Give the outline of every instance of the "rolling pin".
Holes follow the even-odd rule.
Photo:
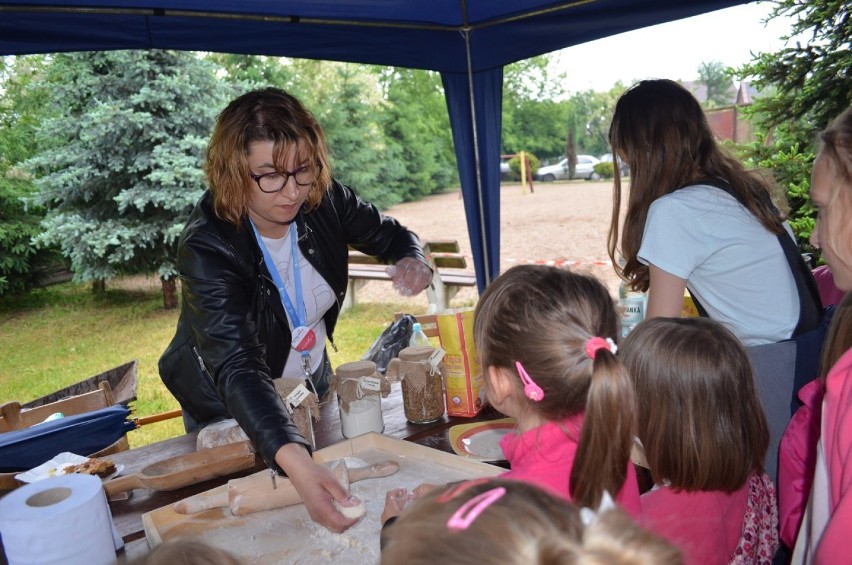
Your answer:
[[[277,477],[277,488],[273,488],[269,471],[262,471],[249,476],[228,481],[227,490],[221,490],[213,494],[199,494],[174,503],[172,509],[179,514],[192,514],[215,508],[229,508],[233,515],[242,515],[265,510],[298,504],[302,502],[299,494],[289,480],[283,477]],[[400,464],[390,460],[364,467],[347,468],[343,459],[323,464],[331,469],[335,476],[348,493],[350,484],[366,479],[386,477],[397,472]]]

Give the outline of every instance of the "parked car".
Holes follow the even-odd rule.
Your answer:
[[[620,177],[625,177],[629,176],[629,167],[626,162],[619,158],[618,160],[620,173]],[[600,162],[613,162],[613,153],[606,153],[600,157]]]
[[[507,160],[501,159],[500,164],[500,180],[510,180],[512,177],[510,168]]]
[[[600,162],[596,157],[588,155],[578,155],[574,175],[570,178],[575,179],[597,180],[601,177],[594,170],[594,165]],[[555,165],[540,167],[536,175],[536,180],[547,181],[563,180],[568,179],[569,173],[568,160],[565,158]]]

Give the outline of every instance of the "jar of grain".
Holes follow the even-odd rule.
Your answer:
[[[342,435],[349,439],[370,432],[382,433],[384,426],[381,405],[381,396],[387,396],[390,390],[389,382],[376,370],[376,365],[371,361],[355,361],[338,366],[331,386],[338,396]]]
[[[442,417],[444,413],[443,363],[431,364],[430,359],[436,350],[430,346],[413,346],[401,350],[398,357],[390,361],[388,368],[388,376],[401,381],[404,411],[407,420],[412,423],[418,424],[434,422]]]

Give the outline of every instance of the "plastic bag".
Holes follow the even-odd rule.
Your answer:
[[[412,333],[412,327],[416,320],[411,314],[403,314],[400,318],[396,320],[387,328],[382,333],[373,343],[362,359],[374,362],[378,371],[384,375],[391,359],[396,358],[401,350],[408,346]]]

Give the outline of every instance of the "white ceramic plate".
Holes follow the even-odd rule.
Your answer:
[[[485,461],[495,461],[504,460],[505,457],[499,444],[501,439],[507,434],[516,430],[516,423],[510,419],[490,421],[455,426],[450,429],[450,442],[453,449],[457,454]]]
[[[31,483],[48,478],[64,474],[64,470],[68,467],[86,462],[89,458],[69,452],[64,452],[59,454],[50,460],[24,473],[17,474],[15,478],[20,481],[26,483]],[[123,465],[117,464],[114,472],[108,476],[102,479],[107,480],[117,476],[124,469]]]

